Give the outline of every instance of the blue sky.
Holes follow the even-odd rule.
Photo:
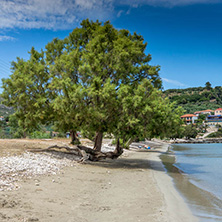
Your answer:
[[[115,27],[119,29],[123,28],[143,35],[146,42],[148,42],[147,50],[152,56],[151,65],[161,65],[160,75],[163,81],[164,89],[175,88],[183,88],[200,86],[204,86],[207,81],[211,82],[212,86],[220,86],[222,82],[222,30],[221,26],[222,22],[222,0],[124,0],[26,0],[0,0],[0,78],[7,78],[10,74],[10,62],[15,60],[18,56],[28,60],[28,52],[32,46],[39,50],[55,37],[63,38],[69,34],[75,27],[78,27],[82,19],[88,18],[94,20],[98,19],[102,21],[110,20]]]

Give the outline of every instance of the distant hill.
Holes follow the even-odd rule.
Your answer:
[[[169,89],[163,92],[165,96],[167,96],[172,102],[176,102],[176,104],[181,106],[185,109],[186,113],[193,113],[196,111],[210,109],[214,110],[221,107],[222,109],[222,87],[220,86],[214,87],[216,88],[212,88],[209,85],[205,87],[197,87],[182,89]]]
[[[1,103],[3,99],[0,97],[0,116],[2,116],[6,117],[12,114],[14,111],[12,107],[8,107],[2,104]]]

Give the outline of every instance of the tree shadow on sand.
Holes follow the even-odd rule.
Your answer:
[[[116,159],[106,159],[98,161],[92,162],[94,161],[85,161],[83,164],[90,166],[95,166],[104,168],[109,169],[118,169],[131,170],[135,169],[136,170],[141,169],[145,170],[148,169],[165,172],[166,171],[160,161],[153,160],[149,157],[149,153],[158,153],[159,155],[164,154],[166,154],[166,152],[162,152],[158,150],[154,149],[149,150],[147,149],[141,149],[136,151],[136,153],[140,156],[135,158],[131,157],[127,157],[121,156],[120,158]],[[53,158],[62,159],[66,159],[76,161],[78,161],[79,157],[74,155],[71,153],[59,150],[50,150],[45,152],[49,153]],[[172,163],[166,163],[168,164],[167,166],[165,162],[164,165],[167,169],[168,168],[167,170],[174,173],[183,173],[175,167]],[[171,155],[167,153],[168,157]],[[171,168],[169,170],[169,166],[170,164]]]
[[[156,170],[156,167],[155,169],[151,166],[153,166],[158,163],[160,163],[158,161],[150,160],[148,155],[146,154],[153,152],[157,153],[162,154],[162,152],[155,150],[138,150],[137,152],[140,154],[141,158],[121,157],[117,159],[106,159],[98,161],[86,161],[82,164],[84,164],[101,167],[111,169],[123,169],[127,170],[136,169],[151,169]],[[76,161],[78,161],[79,157],[74,155],[71,153],[59,150],[49,150],[43,152],[50,154],[53,158],[62,159],[66,159]],[[144,159],[143,155],[147,157]],[[161,169],[162,172],[165,169]]]
[[[120,159],[112,160],[105,160],[97,162],[87,162],[87,164],[91,165],[105,168],[110,169],[123,169],[127,170],[138,169],[142,169],[146,170],[147,169],[151,169],[160,171],[164,171],[164,169],[162,168],[154,168],[152,167],[158,163],[158,162],[153,160],[136,158],[129,158],[131,159],[123,158],[118,158]]]

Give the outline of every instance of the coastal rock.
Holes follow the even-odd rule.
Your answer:
[[[199,143],[222,143],[222,138],[209,138],[205,139],[186,139],[188,140],[184,139],[178,139],[170,142],[173,144],[179,144],[190,143],[194,144]]]

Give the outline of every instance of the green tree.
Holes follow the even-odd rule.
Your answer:
[[[8,106],[13,107],[15,110],[14,116],[18,119],[18,124],[23,130],[23,136],[26,137],[27,133],[35,129],[38,129],[39,124],[50,118],[51,113],[49,107],[48,95],[47,82],[49,78],[47,73],[47,69],[44,58],[44,52],[38,53],[33,47],[30,52],[30,59],[27,61],[22,60],[24,59],[17,58],[17,62],[12,62],[12,68],[13,74],[7,79],[2,79],[4,92],[2,94],[4,104]]]
[[[121,112],[119,115],[120,117],[117,122],[117,126],[114,131],[114,135],[118,136],[123,139],[123,144],[127,147],[130,141],[132,141],[136,138],[152,138],[157,136],[162,138],[166,137],[170,137],[173,133],[179,131],[181,127],[182,121],[180,117],[184,111],[180,107],[176,107],[174,103],[170,103],[168,99],[162,97],[162,92],[157,89],[153,87],[150,81],[145,78],[137,87],[132,89],[130,86],[124,86],[119,92],[120,103],[121,101],[120,108]]]
[[[11,114],[13,115],[10,115],[9,120],[10,133],[13,139],[14,138],[22,138],[24,135],[24,128],[21,126],[20,126],[18,122],[19,122],[19,121],[15,114]]]
[[[205,85],[205,86],[207,90],[211,90],[212,88],[212,87],[210,82],[206,82]]]
[[[105,132],[113,131],[116,126],[116,116],[118,112],[120,102],[119,100],[118,93],[123,86],[130,86],[132,90],[140,84],[144,79],[149,79],[154,87],[161,88],[161,81],[158,72],[160,67],[148,65],[152,56],[145,54],[146,45],[142,36],[135,34],[131,34],[126,30],[117,30],[108,22],[102,24],[98,22],[89,22],[89,20],[84,20],[81,25],[81,28],[76,28],[66,39],[61,41],[57,39],[47,45],[46,48],[47,61],[49,62],[52,79],[50,86],[55,96],[53,102],[53,106],[60,118],[56,118],[58,125],[68,129],[73,127],[73,133],[78,128],[83,128],[85,131],[96,132],[96,135],[94,148],[99,151],[101,150],[102,137]]]
[[[196,138],[196,137],[198,133],[198,132],[195,126],[191,124],[190,124],[186,126],[184,132],[184,137],[185,135],[186,139],[195,138]]]
[[[13,73],[10,78],[3,80],[3,93],[4,103],[15,108],[15,116],[18,120],[19,127],[23,129],[24,134],[36,130],[43,124],[51,122],[58,128],[72,133],[72,142],[75,142],[75,134],[77,130],[83,130],[89,134],[95,134],[94,151],[101,151],[102,138],[104,133],[113,134],[116,138],[119,145],[119,137],[125,142],[138,136],[151,138],[155,136],[163,137],[168,135],[171,129],[175,131],[180,124],[181,109],[170,103],[168,99],[164,99],[160,91],[162,84],[159,74],[159,66],[150,66],[151,55],[145,52],[147,45],[142,36],[135,33],[131,34],[128,30],[117,30],[108,22],[103,23],[84,20],[79,28],[74,29],[65,40],[55,39],[46,45],[46,51],[37,52],[33,47],[30,52],[30,58],[27,62],[19,58],[13,64]]]
[[[198,122],[203,123],[206,119],[206,117],[210,114],[199,114],[198,118]]]

